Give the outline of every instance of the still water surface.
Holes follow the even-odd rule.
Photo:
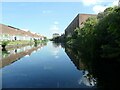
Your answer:
[[[3,87],[4,88],[89,88],[94,87],[95,83],[93,80],[89,81],[86,77],[85,75],[89,72],[78,69],[76,68],[78,68],[69,57],[65,51],[65,50],[61,45],[50,42],[48,42],[47,45],[39,45],[36,47],[32,46],[22,49],[18,49],[14,50],[14,54],[10,54],[10,51],[8,51],[9,54],[5,56],[3,56],[3,65],[1,69],[3,74],[2,79],[3,77],[3,83],[2,81]],[[9,59],[12,58],[12,60]]]

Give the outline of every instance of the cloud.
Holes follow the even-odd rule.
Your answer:
[[[112,6],[118,5],[119,0],[115,0],[117,1],[113,1]]]
[[[104,3],[108,2],[113,4],[114,5],[118,5],[118,0],[82,0],[80,1],[84,4],[83,5],[87,6],[94,5],[101,5],[99,4]]]
[[[58,21],[54,21],[54,24],[57,25],[60,23]]]
[[[93,7],[94,14],[95,12],[96,14],[100,12],[103,12],[107,7],[108,6],[96,5]]]
[[[58,52],[59,54],[59,49],[57,47],[56,49],[52,51],[53,55],[55,59],[58,59],[59,57]]]
[[[52,33],[59,33],[59,29],[60,30],[58,26],[56,25],[52,25],[50,29],[51,32],[52,30]]]
[[[43,10],[42,13],[44,14],[48,14],[52,12],[51,10]]]
[[[86,6],[94,5],[94,4],[98,3],[98,0],[81,0],[82,3]]]
[[[50,31],[53,33],[51,34],[56,33],[60,33],[60,29],[58,25],[59,25],[59,22],[58,21],[54,21],[53,24],[52,26],[51,24]]]
[[[111,2],[107,5],[106,6],[97,4],[98,5],[94,5],[93,8],[94,13],[96,13],[96,14],[100,12],[103,12],[106,8],[116,6],[114,5],[118,5],[118,1],[120,0],[116,0],[114,1],[110,0]]]
[[[91,1],[92,2],[94,0],[2,0],[2,2],[79,2],[83,1],[86,2],[90,2]],[[115,1],[113,0],[96,0],[100,2],[102,1],[106,2]]]

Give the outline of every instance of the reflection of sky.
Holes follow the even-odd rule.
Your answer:
[[[48,46],[44,47],[42,50],[38,51],[26,58],[24,57],[14,63],[3,68],[3,75],[4,73],[3,82],[3,87],[24,87],[33,87],[31,88],[38,87],[44,88],[46,87],[50,87],[57,88],[55,87],[66,88],[73,88],[86,87],[83,85],[79,85],[78,82],[77,82],[80,77],[82,77],[82,72],[76,69],[76,68],[67,55],[60,47],[55,47],[51,44],[53,43],[48,43]],[[57,61],[56,59],[57,57]]]
[[[46,65],[42,67],[44,68],[42,69],[47,70],[52,70],[52,67],[47,65]]]
[[[60,58],[59,57],[60,50],[61,46],[54,43],[55,44],[52,43],[48,43],[51,44],[53,45],[50,45],[49,48],[51,50],[49,50],[52,56],[56,59]]]
[[[57,58],[55,59],[59,58],[59,46],[58,48],[54,48],[51,52],[54,57],[55,58]]]
[[[37,51],[35,50],[31,53],[35,53]]]
[[[89,73],[90,72],[86,71],[85,72],[82,77],[83,78],[79,78],[81,79],[77,82],[80,84],[84,83],[83,84],[90,87],[95,86],[96,82],[96,81],[93,77],[87,76]]]
[[[29,57],[31,55],[27,55],[24,57]]]

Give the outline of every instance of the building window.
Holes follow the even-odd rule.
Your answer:
[[[14,40],[17,40],[16,36],[15,38],[14,36]]]

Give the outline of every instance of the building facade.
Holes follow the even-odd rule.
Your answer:
[[[32,40],[36,39],[39,40],[43,40],[44,37],[39,34],[30,32],[31,31],[25,31],[21,29],[6,25],[2,24],[0,24],[0,33],[1,31],[0,36],[0,41],[7,40],[11,40],[9,41],[16,40]]]
[[[54,33],[53,35],[53,39],[54,38],[61,36],[57,33]]]
[[[82,28],[85,21],[90,17],[96,17],[98,15],[92,14],[78,14],[74,19],[65,30],[65,36],[70,37],[73,33],[76,28]]]

